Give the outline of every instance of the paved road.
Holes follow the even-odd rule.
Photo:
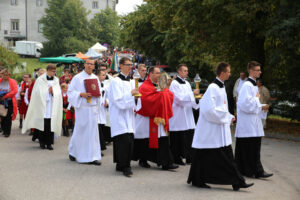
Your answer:
[[[296,200],[300,199],[300,143],[264,138],[262,148],[262,161],[266,171],[276,174],[268,180],[247,179],[248,182],[255,182],[254,186],[248,189],[244,189],[237,192],[233,192],[231,186],[212,185],[213,189],[199,189],[186,184],[189,166],[180,167],[176,172],[169,172],[160,170],[153,164],[151,169],[144,169],[139,167],[135,161],[132,164],[134,176],[131,178],[127,178],[114,170],[115,167],[112,162],[112,146],[108,147],[102,160],[102,166],[94,166],[79,164],[69,161],[68,157],[67,146],[70,138],[62,137],[57,140],[54,146],[54,151],[44,150],[40,149],[38,143],[34,143],[28,135],[21,135],[20,130],[16,127],[18,122],[14,122],[12,135],[8,138],[0,137],[0,200],[60,200],[127,199],[148,199],[163,200],[170,199],[175,200],[190,199],[209,199],[248,200],[259,199]]]

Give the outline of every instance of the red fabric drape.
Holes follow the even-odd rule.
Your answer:
[[[169,130],[169,118],[173,117],[172,105],[174,96],[167,87],[162,91],[157,91],[153,84],[148,77],[147,80],[140,86],[139,91],[142,94],[141,99],[142,107],[137,113],[143,116],[150,118],[149,139],[149,148],[158,148],[158,125],[161,124],[163,125],[166,132],[170,131]]]

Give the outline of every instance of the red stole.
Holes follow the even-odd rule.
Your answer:
[[[163,125],[167,134],[169,130],[169,118],[173,117],[172,105],[174,96],[167,87],[162,91],[157,91],[153,84],[148,77],[147,80],[140,86],[139,91],[142,95],[141,99],[142,107],[137,113],[143,116],[150,118],[149,129],[149,148],[158,148],[158,128],[159,124]]]

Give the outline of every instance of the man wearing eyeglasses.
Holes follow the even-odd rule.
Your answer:
[[[134,121],[134,109],[138,109],[136,105],[142,106],[139,99],[138,101],[134,95],[139,93],[138,89],[132,89],[130,81],[129,74],[132,66],[132,62],[128,57],[124,57],[119,60],[120,66],[120,73],[117,77],[112,80],[109,89],[108,98],[110,103],[109,108],[111,127],[111,134],[113,141],[113,149],[114,161],[116,164],[116,171],[120,171],[124,173],[122,174],[127,177],[131,177],[132,175],[131,167],[130,163],[133,155],[134,135],[133,136],[135,126]]]
[[[82,163],[96,165],[100,165],[101,156],[98,126],[98,116],[100,101],[100,97],[95,97],[90,93],[86,92],[84,81],[87,79],[96,79],[99,87],[100,83],[98,77],[92,73],[95,67],[95,60],[87,59],[84,65],[84,70],[75,76],[72,80],[67,93],[69,102],[75,109],[75,124],[73,134],[70,141],[68,148],[69,154],[69,159],[72,161],[77,161],[78,163]],[[98,89],[100,90],[100,86]]]
[[[269,177],[273,175],[265,172],[260,159],[261,141],[262,137],[264,136],[264,132],[261,117],[261,112],[269,110],[269,105],[264,105],[260,103],[259,98],[260,96],[256,82],[256,79],[260,77],[261,73],[261,64],[255,61],[250,61],[248,65],[249,76],[247,80],[243,85],[239,92],[239,97],[237,101],[237,122],[235,135],[236,139],[235,158],[239,169],[242,174],[248,177],[263,178]]]

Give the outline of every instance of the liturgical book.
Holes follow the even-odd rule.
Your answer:
[[[94,97],[98,97],[100,96],[100,92],[99,88],[98,81],[97,79],[85,79],[84,82],[85,88],[87,93],[89,93]]]

